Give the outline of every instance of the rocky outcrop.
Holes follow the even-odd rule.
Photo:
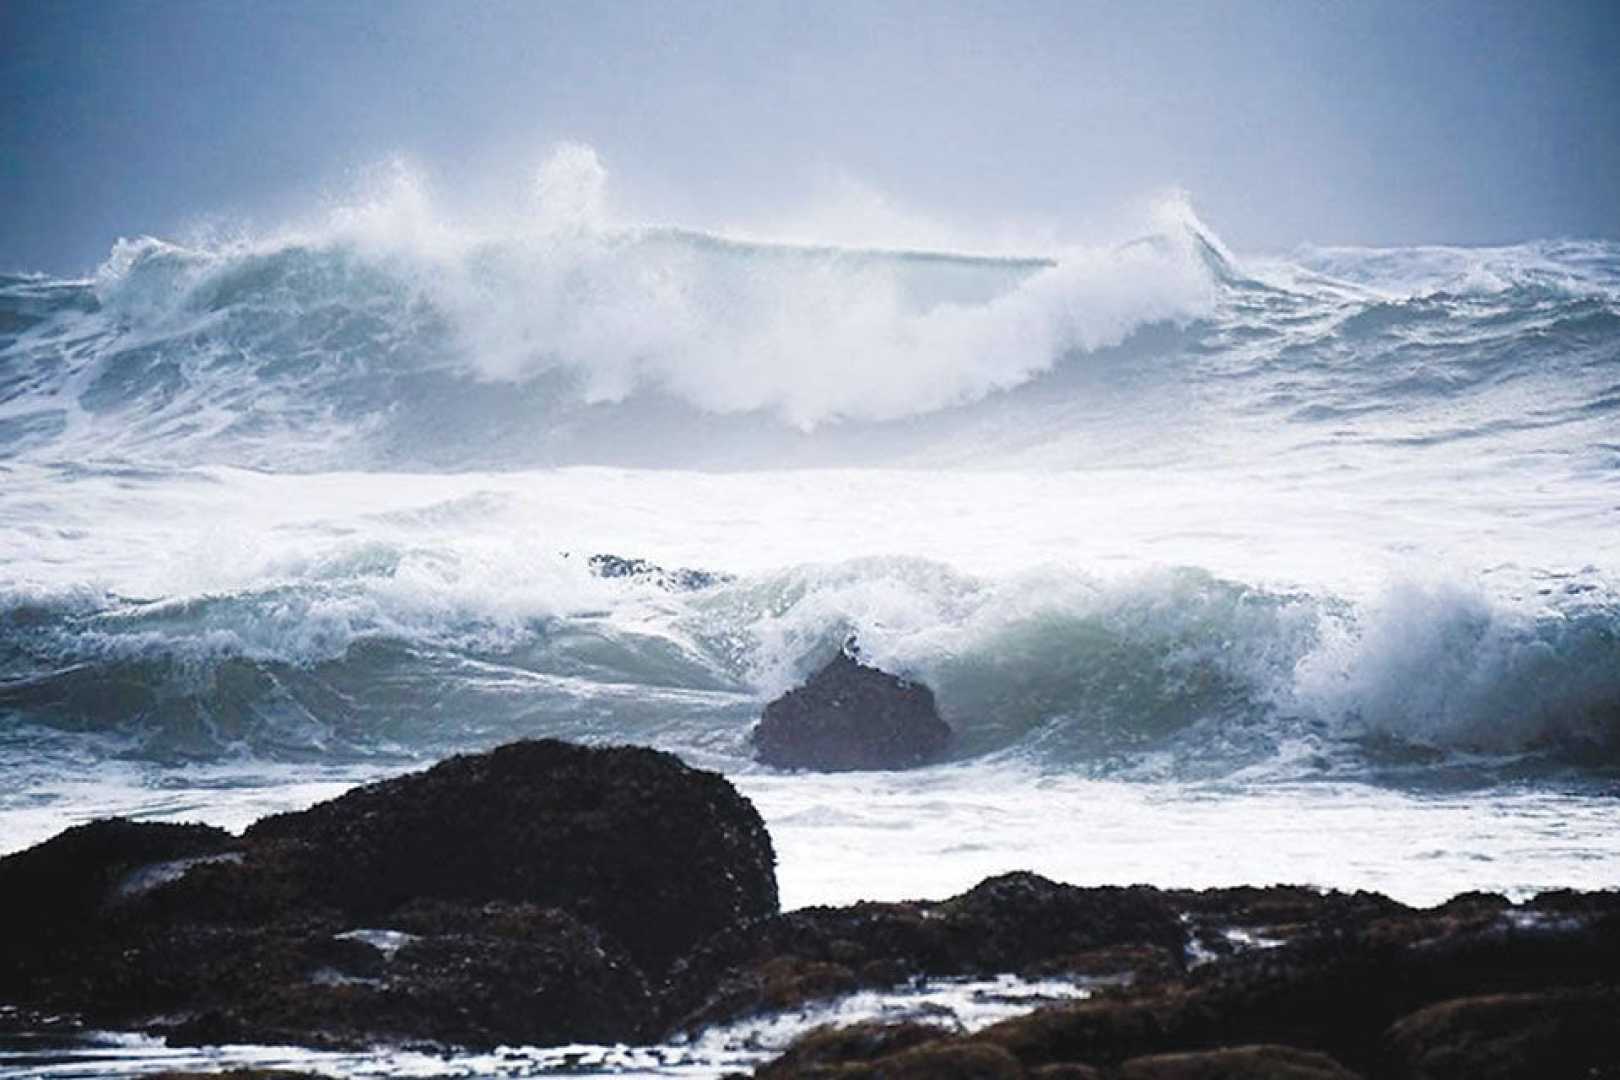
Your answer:
[[[498,903],[476,906],[419,901],[388,916],[389,929],[359,928],[334,933],[305,932],[268,940],[234,934],[238,959],[214,966],[206,997],[179,1023],[162,1027],[171,1044],[316,1042],[337,1047],[380,1041],[422,1041],[479,1046],[625,1041],[645,1036],[650,999],[644,975],[612,941],[561,910]],[[156,954],[159,959],[182,954],[172,939]]]
[[[939,716],[930,688],[862,664],[851,642],[805,683],[769,703],[751,735],[757,761],[778,767],[831,771],[908,768],[934,761],[942,755],[952,732]]]
[[[1379,895],[1280,887],[1184,891],[1066,886],[1026,873],[1001,874],[951,899],[777,912],[770,843],[756,812],[722,779],[650,750],[530,742],[450,760],[422,773],[364,787],[305,812],[265,819],[239,839],[216,829],[109,821],[78,827],[0,864],[0,1021],[80,1014],[86,1024],[143,1030],[186,1043],[255,1042],[344,1047],[379,1041],[471,1045],[639,1042],[755,1013],[798,1008],[861,988],[908,988],[946,977],[1092,977],[1092,996],[1030,1011],[971,1034],[913,1021],[942,1014],[932,1003],[900,1023],[815,1031],[759,1073],[771,1077],[986,1077],[1111,1080],[1283,1077],[1299,1080],[1448,1080],[1455,1077],[1619,1077],[1620,894],[1552,892],[1520,905],[1491,894],[1466,894],[1430,910],[1413,910]]]
[[[841,1028],[818,1028],[796,1042],[783,1056],[759,1069],[755,1075],[761,1080],[790,1080],[813,1077],[822,1080],[1022,1080],[1024,1073],[1017,1059],[1000,1047],[977,1042],[945,1040],[939,1027],[913,1022],[888,1023],[868,1022]]]
[[[819,1030],[794,1045],[783,1057],[757,1071],[760,1080],[1035,1080],[1357,1080],[1361,1078],[1325,1055],[1279,1046],[1246,1046],[1199,1052],[1143,1056],[1126,1061],[1116,1069],[1103,1070],[1072,1062],[1027,1069],[1007,1050],[989,1041],[943,1038],[939,1029],[915,1024],[890,1025],[906,1038],[886,1037],[882,1025],[870,1024],[852,1040],[844,1034],[853,1029]],[[910,1044],[899,1050],[886,1045],[890,1040]],[[867,1057],[864,1052],[877,1046],[885,1052]]]
[[[1358,1076],[1326,1055],[1285,1046],[1259,1045],[1226,1048],[1208,1051],[1144,1056],[1126,1061],[1117,1071],[1117,1080],[1359,1080]]]
[[[0,918],[4,926],[27,925],[36,933],[80,924],[167,873],[178,874],[193,861],[222,855],[237,848],[237,839],[224,830],[207,826],[139,822],[110,818],[71,828],[32,848],[0,860]]]
[[[1307,896],[1307,890],[1251,889],[1172,894],[1189,919],[1190,945],[1223,921],[1241,947],[1219,958],[1195,953],[1186,971],[1100,989],[1088,1000],[1041,1009],[969,1035],[942,1032],[928,1046],[932,1060],[945,1061],[987,1045],[1012,1056],[1022,1077],[1093,1076],[1113,1080],[1288,1077],[1303,1080],[1345,1080],[1357,1076],[1406,1080],[1470,1077],[1611,1077],[1620,1047],[1612,1020],[1620,1001],[1620,896],[1613,894],[1549,894],[1521,907],[1492,896],[1466,895],[1436,909],[1417,912],[1371,894]],[[902,1075],[880,1031],[865,1030],[843,1058],[835,1031],[806,1036],[809,1057],[792,1046],[768,1077],[854,1077]]]
[[[249,845],[274,846],[313,897],[367,924],[412,898],[522,902],[559,907],[612,936],[648,971],[660,971],[697,942],[741,919],[777,911],[773,849],[759,813],[721,775],[691,769],[667,753],[636,747],[587,748],[550,739],[510,744],[486,754],[454,757],[427,771],[360,788],[304,812],[267,817],[246,830]]]
[[[1400,1020],[1388,1032],[1385,1042],[1392,1074],[1407,1080],[1510,1080],[1521,1077],[1620,1077],[1620,987],[1610,986],[1479,996],[1447,1001],[1421,1010]]]
[[[935,902],[863,903],[843,908],[811,908],[744,923],[715,936],[687,956],[673,973],[665,999],[666,1021],[676,1030],[692,1029],[758,1012],[783,1010],[866,987],[891,987],[919,977],[951,977],[1019,973],[1035,976],[1058,973],[1127,974],[1144,979],[1153,971],[1180,969],[1184,933],[1176,913],[1156,890],[1141,888],[1076,888],[1024,872],[993,877],[955,898]]]
[[[120,921],[143,893],[203,862],[239,857],[237,839],[223,830],[199,825],[171,825],[111,819],[74,827],[32,848],[0,860],[0,1002],[8,999],[7,988],[27,987],[46,974],[64,978],[76,968],[75,960],[95,946],[95,927]],[[9,1000],[18,1000],[13,989]]]
[[[741,920],[776,912],[773,850],[758,814],[721,776],[690,769],[671,755],[638,748],[595,749],[542,740],[451,759],[425,772],[363,787],[304,812],[264,819],[238,840],[218,830],[112,821],[85,826],[0,862],[0,891],[9,919],[0,929],[0,1001],[80,1012],[95,1023],[157,1032],[181,1042],[260,1042],[347,1046],[382,1040],[429,1040],[473,1046],[631,1041],[649,1036],[654,1015],[649,981],[698,940]]]

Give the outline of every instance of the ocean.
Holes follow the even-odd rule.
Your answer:
[[[653,745],[725,774],[760,807],[776,843],[783,907],[950,895],[995,872],[1023,868],[1075,884],[1314,884],[1431,905],[1456,893],[1620,886],[1620,244],[1555,239],[1500,248],[1303,248],[1283,257],[1238,255],[1174,198],[1131,243],[1007,253],[782,242],[572,217],[480,232],[413,204],[350,208],[319,227],[212,243],[121,240],[92,277],[0,276],[0,854],[106,814],[238,826],[371,780],[528,735]],[[816,670],[852,634],[870,663],[929,684],[955,733],[947,761],[914,772],[783,774],[752,763],[747,736],[764,703]],[[576,1048],[487,1056],[340,1055],[239,1047],[204,1063],[288,1062],[341,1075],[717,1075],[763,1044],[759,1033],[674,1048]],[[198,1055],[115,1036],[0,1054],[0,1075],[88,1076],[198,1063]],[[709,574],[600,576],[599,553]]]

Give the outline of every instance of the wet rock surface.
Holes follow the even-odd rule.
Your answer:
[[[890,987],[923,977],[963,977],[1013,973],[1037,976],[1065,973],[1102,974],[1180,968],[1184,933],[1176,913],[1156,890],[1141,888],[1081,888],[1055,883],[1031,873],[1014,873],[992,878],[949,900],[858,904],[841,908],[810,908],[748,922],[718,934],[689,954],[673,972],[664,1000],[667,1024],[680,1031],[760,1012],[790,1008],[861,988]]]
[[[318,1018],[318,1042],[338,1047],[380,1041],[423,1041],[481,1046],[623,1041],[642,1035],[649,996],[643,974],[613,943],[561,910],[492,903],[480,909],[438,902],[408,907],[390,917],[388,931],[358,930],[285,942],[249,965],[230,964],[209,996],[216,1003],[165,1029],[171,1044],[310,1042],[312,1019]],[[267,963],[292,954],[299,962],[276,977],[262,979]]]
[[[8,920],[0,930],[0,1001],[79,1012],[97,1024],[159,1032],[187,1043],[258,1042],[335,1046],[427,1040],[473,1046],[632,1041],[646,1036],[653,1017],[648,980],[694,943],[736,921],[777,911],[774,856],[758,812],[720,776],[691,769],[669,754],[638,748],[590,748],[539,740],[450,759],[426,771],[358,789],[309,810],[260,820],[239,839],[218,830],[109,821],[79,828],[0,862]]]
[[[1400,1020],[1387,1033],[1384,1046],[1392,1075],[1421,1080],[1505,1080],[1516,1077],[1620,1077],[1620,989],[1612,985],[1514,994],[1485,995],[1451,1000],[1425,1008]]]
[[[777,767],[826,771],[910,768],[936,760],[943,754],[952,732],[940,717],[930,688],[861,663],[851,642],[803,685],[768,703],[751,736],[757,761]]]
[[[1184,914],[1188,948],[1186,970],[1099,988],[1090,1000],[1047,1007],[968,1035],[942,1031],[930,1051],[938,1060],[986,1043],[1013,1056],[1023,1077],[1094,1076],[1110,1080],[1250,1078],[1438,1080],[1455,1077],[1620,1077],[1620,1041],[1613,1018],[1620,1014],[1620,894],[1551,893],[1519,906],[1485,894],[1464,896],[1433,909],[1416,911],[1374,894],[1315,894],[1310,890],[1276,888],[1160,893]],[[902,1075],[893,1054],[862,1053],[839,1059],[831,1031],[804,1037],[816,1047],[813,1058],[800,1057],[796,1045],[763,1077]],[[1197,942],[1223,936],[1233,945],[1222,955],[1210,956]],[[866,1031],[861,1045],[881,1046],[881,1032]]]
[[[550,739],[510,744],[485,754],[454,757],[426,771],[363,787],[303,812],[266,818],[247,829],[248,844],[274,846],[308,894],[358,920],[369,921],[415,897],[470,901],[502,900],[560,907],[615,938],[643,967],[659,972],[701,939],[743,918],[777,911],[772,843],[757,812],[722,776],[689,768],[672,755],[640,747],[587,748]]]
[[[424,772],[359,789],[308,811],[265,819],[238,838],[216,829],[111,821],[82,826],[0,862],[0,1001],[0,1018],[78,1014],[84,1024],[166,1034],[174,1043],[295,1043],[320,1047],[644,1042],[777,1011],[800,1011],[859,989],[904,989],[1010,973],[1088,986],[1091,997],[1037,1007],[979,1030],[922,1009],[902,1021],[815,1030],[758,1073],[765,1077],[1025,1077],[1124,1080],[1575,1077],[1620,1080],[1620,893],[1549,892],[1525,904],[1477,893],[1418,911],[1379,895],[1282,886],[1198,891],[1068,886],[1027,873],[1000,874],[953,898],[777,912],[770,842],[755,810],[724,781],[655,751],[535,742],[450,760]]]

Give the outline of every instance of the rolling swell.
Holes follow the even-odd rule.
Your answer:
[[[1425,765],[1464,755],[1478,768],[1574,765],[1607,775],[1620,763],[1620,616],[1612,602],[1578,590],[1533,617],[1465,590],[1408,585],[1361,604],[1309,593],[1268,591],[1192,569],[1152,571],[1109,582],[1054,568],[997,580],[972,577],[920,559],[876,559],[808,565],[677,592],[638,579],[595,580],[574,560],[559,559],[559,573],[578,572],[591,603],[504,618],[457,615],[399,594],[388,574],[357,570],[341,589],[307,585],[172,604],[85,597],[55,602],[14,598],[4,612],[0,715],[11,747],[68,743],[122,756],[173,762],[242,756],[284,760],[422,757],[538,732],[589,740],[655,742],[731,768],[745,767],[747,731],[765,700],[802,678],[851,632],[876,664],[928,680],[956,733],[955,759],[1016,755],[1047,769],[1096,775],[1210,777],[1259,768],[1281,775],[1358,775],[1402,761]]]

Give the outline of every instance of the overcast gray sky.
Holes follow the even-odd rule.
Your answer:
[[[1239,250],[1284,249],[1300,243],[1494,243],[1549,236],[1620,237],[1620,2],[1380,3],[816,3],[180,2],[0,0],[0,268],[76,272],[95,265],[119,235],[172,235],[205,218],[269,223],[313,205],[372,162],[404,154],[446,191],[481,194],[528,176],[549,144],[571,139],[597,148],[624,200],[661,219],[702,223],[766,218],[804,203],[831,176],[852,177],[914,213],[957,223],[1033,221],[1083,233],[1123,204],[1165,187],[1182,187],[1224,239]]]

